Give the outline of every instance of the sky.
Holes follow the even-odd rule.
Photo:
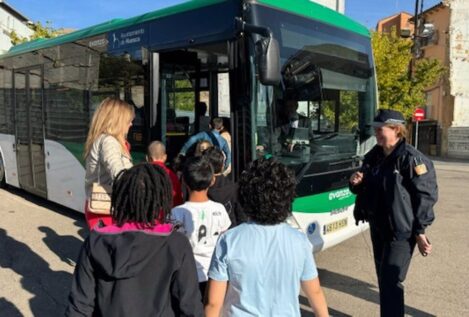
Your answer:
[[[57,28],[66,28],[79,29],[101,23],[116,18],[127,18],[183,2],[184,0],[80,0],[73,1],[67,0],[7,0],[6,2],[32,21],[45,23],[47,21],[51,22],[52,27]],[[345,0],[345,14],[369,28],[375,28],[376,22],[380,19],[402,11],[413,13],[415,9],[415,0]],[[441,1],[438,0],[424,0],[424,9],[432,6]]]

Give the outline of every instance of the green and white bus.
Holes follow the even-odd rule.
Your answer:
[[[0,180],[5,184],[20,188],[77,211],[82,211],[85,202],[83,147],[94,108],[107,96],[118,96],[135,106],[136,118],[128,136],[134,161],[141,161],[146,147],[152,140],[161,140],[166,144],[170,160],[174,157],[188,137],[199,130],[203,114],[194,106],[204,101],[208,109],[207,116],[223,116],[232,136],[232,177],[236,179],[247,163],[262,155],[274,157],[295,170],[298,183],[293,215],[288,221],[307,234],[316,251],[332,246],[360,232],[364,227],[355,225],[352,212],[355,197],[348,190],[348,177],[360,166],[360,159],[373,144],[373,132],[370,126],[377,104],[376,82],[369,33],[365,27],[338,13],[308,0],[199,0],[184,3],[127,19],[116,19],[52,39],[42,39],[18,45],[0,57]],[[298,102],[297,113],[308,120],[308,126],[294,130],[287,150],[279,140],[279,125],[282,120],[286,101],[292,98]]]

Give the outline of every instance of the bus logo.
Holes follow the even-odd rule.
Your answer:
[[[333,192],[329,193],[329,201],[334,200],[342,200],[347,198],[351,196],[352,195],[349,189],[343,189]]]
[[[307,232],[310,236],[311,235],[315,232],[316,228],[316,223],[312,223],[308,226],[307,231]]]
[[[97,39],[89,42],[89,44],[88,44],[90,48],[103,47],[107,45],[108,44],[108,40],[104,38],[100,38],[102,39]]]

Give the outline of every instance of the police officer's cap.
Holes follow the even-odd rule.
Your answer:
[[[388,109],[379,109],[377,114],[372,124],[373,127],[381,127],[388,124],[405,124],[405,120],[403,115],[399,112],[394,110]]]

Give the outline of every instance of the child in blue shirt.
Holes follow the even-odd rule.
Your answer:
[[[259,159],[251,164],[242,174],[240,180],[240,201],[250,221],[228,231],[221,236],[217,243],[209,270],[208,295],[205,311],[206,316],[300,316],[299,299],[300,285],[317,317],[329,316],[324,294],[321,289],[310,243],[304,234],[286,224],[285,221],[290,214],[296,184],[293,172],[280,163],[272,159]]]

